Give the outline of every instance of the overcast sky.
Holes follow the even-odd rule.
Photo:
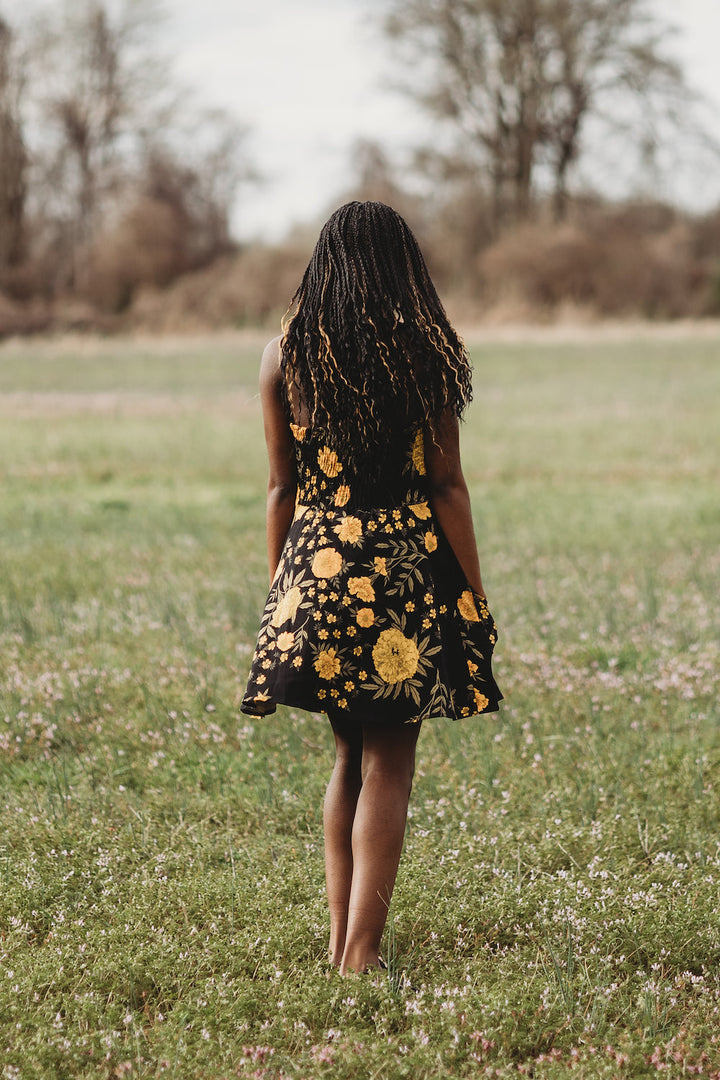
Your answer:
[[[278,238],[292,222],[309,220],[333,206],[350,182],[349,149],[358,137],[374,138],[397,150],[421,139],[425,122],[407,100],[390,89],[393,73],[391,54],[378,29],[381,0],[168,0],[171,45],[179,76],[196,87],[209,102],[229,107],[252,127],[250,150],[268,181],[254,192],[246,192],[238,206],[236,229],[241,235]],[[716,102],[720,116],[720,0],[653,0],[657,11],[681,30],[673,44],[674,52],[685,64],[690,81]],[[678,180],[684,201],[706,206],[720,198],[720,183],[711,169]]]
[[[293,223],[313,220],[336,206],[352,180],[348,152],[358,137],[375,139],[396,153],[421,142],[428,123],[406,98],[390,89],[395,73],[390,48],[379,30],[383,0],[164,0],[168,18],[165,46],[174,59],[177,77],[195,90],[200,103],[225,107],[250,126],[249,152],[266,182],[241,194],[235,218],[235,232],[242,237],[280,238]],[[720,8],[720,0],[648,0],[659,14],[680,29],[672,50],[683,61],[689,80],[716,103],[714,126],[720,139]],[[720,201],[720,168],[682,160],[657,193],[703,209]],[[0,8],[11,16],[34,6],[62,5],[66,0],[0,0]],[[622,160],[605,167],[606,177],[622,174]]]

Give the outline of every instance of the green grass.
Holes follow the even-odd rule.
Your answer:
[[[720,1076],[720,738],[718,723],[720,520],[720,342],[699,341],[474,347],[476,396],[462,437],[486,585],[501,633],[495,670],[507,699],[499,715],[475,721],[427,723],[421,735],[407,840],[387,934],[388,975],[342,979],[327,970],[320,803],[333,756],[326,721],[287,710],[252,724],[237,711],[266,585],[263,529],[265,465],[255,379],[259,349],[223,339],[156,345],[110,342],[4,345],[0,353],[0,1075],[4,1078],[349,1078]]]

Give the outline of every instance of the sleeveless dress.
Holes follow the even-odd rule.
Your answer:
[[[297,464],[297,503],[278,569],[267,599],[241,710],[258,717],[275,711],[277,703],[384,725],[422,721],[434,717],[458,718],[497,710],[502,696],[491,672],[491,658],[498,631],[483,598],[472,590],[431,509],[425,466],[423,426],[407,428],[388,444],[385,464],[377,481],[351,470],[330,447],[323,431],[291,424]]]

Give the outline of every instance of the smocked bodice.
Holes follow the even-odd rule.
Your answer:
[[[331,447],[326,432],[291,424],[295,445],[298,484],[296,501],[301,505],[325,507],[331,509],[359,510],[385,506],[397,506],[404,503],[416,503],[427,496],[427,485],[424,452],[423,425],[415,425],[405,430],[399,437],[389,440],[379,477],[375,478],[341,459]]]

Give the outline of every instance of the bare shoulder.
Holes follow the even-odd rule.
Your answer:
[[[277,384],[280,376],[280,362],[281,358],[280,343],[282,339],[282,335],[278,335],[267,344],[263,352],[260,367],[260,382],[261,386],[266,388]]]

